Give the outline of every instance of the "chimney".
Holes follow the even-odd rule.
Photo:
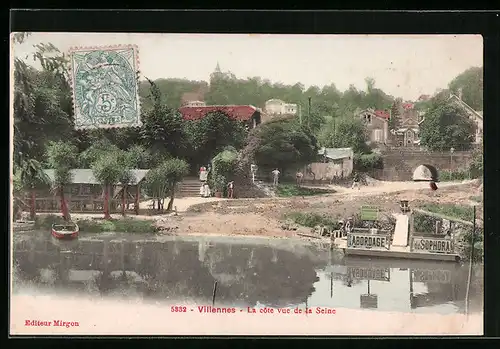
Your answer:
[[[458,97],[461,101],[462,99],[462,88],[459,88],[458,91]]]

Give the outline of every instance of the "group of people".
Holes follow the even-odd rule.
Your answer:
[[[206,167],[204,166],[200,167],[199,176],[200,182],[201,180],[200,195],[202,197],[212,197],[212,191],[208,183],[208,175],[211,170],[210,164]],[[227,198],[234,198],[234,192],[235,186],[234,181],[229,181],[227,184]],[[353,177],[352,189],[356,188],[360,191],[360,181],[361,179],[359,173],[354,172]],[[281,173],[277,167],[272,171],[273,183],[274,186],[278,186],[279,182],[279,178]],[[300,170],[296,172],[296,184],[299,185],[302,183],[304,175]],[[255,180],[255,175],[257,171],[257,166],[252,164],[251,167],[252,179]],[[431,183],[431,188],[435,190],[432,185],[435,183]]]
[[[212,196],[212,191],[208,183],[208,175],[211,170],[210,164],[206,167],[204,166],[200,167],[199,176],[199,178],[202,184],[201,183],[200,192],[200,196],[204,198],[207,198]],[[234,196],[234,181],[230,181],[227,185],[227,193],[228,198],[233,198]]]

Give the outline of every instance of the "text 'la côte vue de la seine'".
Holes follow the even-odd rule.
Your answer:
[[[298,307],[292,308],[283,308],[261,307],[256,308],[252,307],[241,308],[229,307],[200,306],[195,307],[181,306],[172,306],[170,310],[174,313],[184,313],[191,312],[215,314],[232,314],[236,313],[259,314],[287,314],[291,315],[304,314],[317,314],[321,315],[328,314],[336,315],[336,310],[332,308],[322,307],[307,307],[303,309]]]

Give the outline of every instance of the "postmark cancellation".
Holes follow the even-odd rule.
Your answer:
[[[71,63],[71,73],[75,121],[75,129],[127,127],[136,127],[141,125],[140,110],[137,75],[139,62],[137,45],[121,45],[119,46],[91,47],[71,48],[69,52]]]

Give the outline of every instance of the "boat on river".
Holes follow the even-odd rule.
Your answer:
[[[69,223],[65,224],[53,224],[51,230],[51,234],[54,238],[62,240],[63,239],[70,240],[78,238],[79,232],[79,226],[75,223]]]

